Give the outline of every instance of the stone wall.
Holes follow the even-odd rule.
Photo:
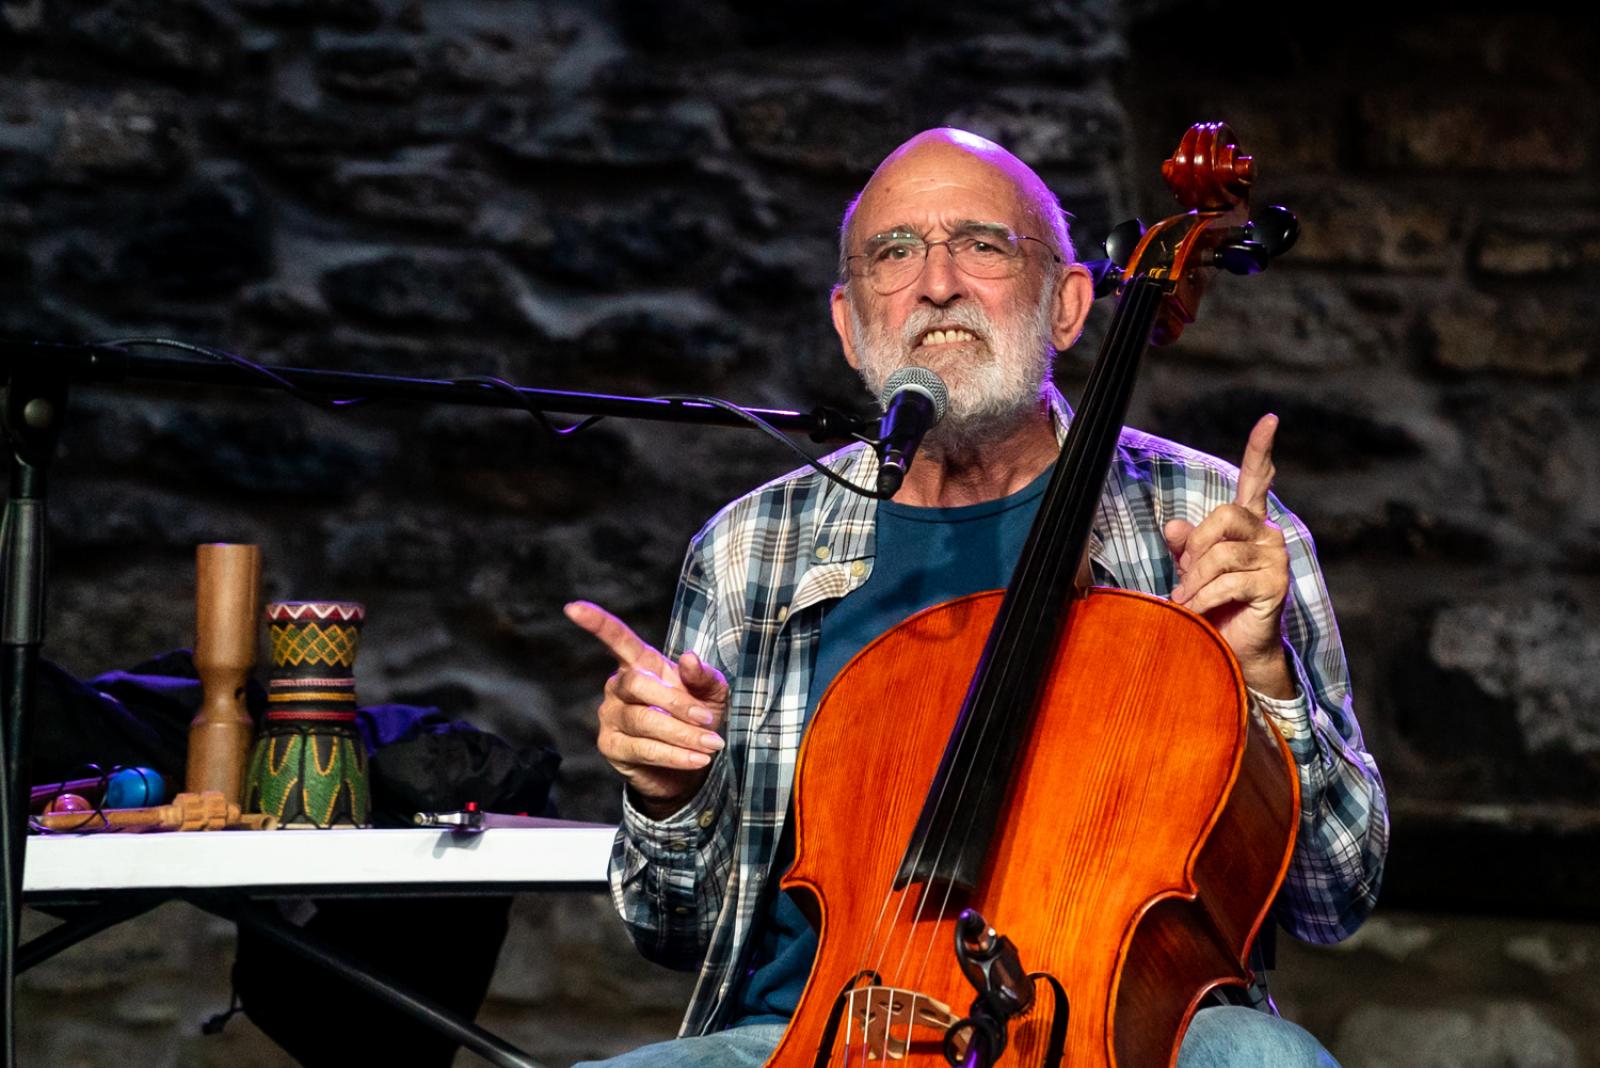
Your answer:
[[[590,3],[383,0],[3,0],[0,20],[0,335],[63,339],[164,335],[222,346],[268,363],[424,374],[498,373],[525,384],[619,392],[695,391],[773,407],[859,402],[823,313],[839,210],[881,155],[917,128],[951,122],[1000,139],[1036,166],[1075,213],[1074,238],[1087,256],[1112,223],[1168,210],[1155,170],[1190,121],[1226,117],[1262,164],[1261,191],[1298,211],[1306,233],[1291,258],[1253,280],[1224,279],[1179,347],[1154,355],[1132,421],[1230,457],[1261,409],[1281,413],[1279,494],[1316,532],[1356,678],[1362,723],[1393,793],[1396,834],[1385,911],[1347,949],[1285,949],[1279,997],[1353,1068],[1399,1065],[1580,1065],[1595,1061],[1600,725],[1595,660],[1600,587],[1595,284],[1600,275],[1595,30],[1537,3],[1506,12],[1447,13],[1365,5],[1290,17],[1280,5],[1185,1],[847,5],[835,0],[758,9],[721,0]],[[210,539],[262,543],[268,596],[341,596],[370,605],[359,682],[364,699],[432,703],[519,743],[552,743],[567,757],[559,803],[574,818],[615,819],[616,785],[592,750],[592,706],[607,660],[559,616],[574,595],[602,602],[659,639],[683,542],[723,499],[792,465],[782,450],[744,433],[611,423],[554,441],[524,415],[378,405],[332,414],[274,396],[149,388],[76,392],[54,489],[48,655],[85,676],[191,641],[192,545]],[[245,1020],[202,1040],[196,1023],[225,1005],[228,930],[172,907],[82,946],[25,979],[24,1064],[283,1064]],[[669,1033],[688,983],[635,958],[601,900],[526,896],[482,1018],[554,1064]],[[1075,392],[1109,308],[1057,371]]]

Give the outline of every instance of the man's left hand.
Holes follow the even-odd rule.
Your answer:
[[[1239,662],[1247,686],[1268,697],[1288,699],[1296,695],[1284,648],[1280,622],[1289,585],[1288,556],[1281,528],[1267,519],[1268,493],[1275,473],[1270,454],[1279,419],[1270,413],[1259,420],[1251,432],[1242,461],[1235,500],[1214,509],[1198,526],[1183,520],[1169,521],[1163,531],[1175,561],[1179,582],[1171,594],[1171,600],[1207,618],[1228,643]]]

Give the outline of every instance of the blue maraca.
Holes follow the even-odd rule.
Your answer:
[[[113,773],[108,782],[103,804],[106,809],[138,808],[162,804],[166,800],[165,784],[161,775],[152,769],[143,767],[124,767]]]

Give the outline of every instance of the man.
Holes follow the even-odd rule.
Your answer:
[[[640,949],[655,961],[702,969],[680,1038],[617,1058],[612,1065],[761,1065],[776,1044],[808,973],[816,939],[790,900],[773,886],[793,857],[784,826],[803,725],[835,672],[874,636],[925,605],[1006,583],[1071,413],[1047,379],[1052,354],[1076,341],[1092,300],[1090,277],[1073,259],[1063,210],[1035,173],[995,143],[943,128],[917,135],[886,158],[846,214],[841,235],[841,275],[830,306],[846,358],[876,395],[895,368],[915,364],[935,370],[950,388],[949,412],[928,435],[895,499],[880,506],[803,469],[752,492],[715,516],[690,545],[664,654],[648,646],[619,620],[586,601],[567,606],[567,615],[606,644],[619,660],[599,710],[599,749],[626,779],[624,821],[610,870],[614,898]],[[1275,417],[1265,416],[1251,433],[1241,469],[1150,436],[1125,430],[1104,491],[1086,564],[1094,582],[1161,594],[1209,618],[1235,652],[1255,706],[1285,735],[1301,778],[1302,818],[1294,857],[1275,917],[1297,937],[1327,943],[1349,935],[1372,909],[1388,840],[1384,793],[1351,709],[1346,667],[1309,535],[1268,493]],[[1251,1007],[1218,1005],[1196,1013],[1181,1049],[1179,1067],[1329,1065],[1334,1061],[1307,1032],[1277,1017],[1259,985]],[[857,485],[872,485],[877,458],[856,445],[829,456],[827,465]]]

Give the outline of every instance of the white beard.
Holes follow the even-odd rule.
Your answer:
[[[978,304],[961,302],[948,309],[918,306],[895,337],[887,330],[866,325],[853,298],[850,303],[851,336],[859,361],[858,373],[875,399],[880,399],[884,383],[893,372],[907,366],[925,366],[943,379],[950,393],[946,415],[925,437],[923,445],[947,454],[967,452],[1008,436],[1016,427],[1037,414],[1054,352],[1049,340],[1052,287],[1046,285],[1031,315],[1021,310],[996,327]],[[975,334],[981,341],[967,344],[965,353],[954,346],[925,350],[915,348],[919,339],[931,326],[958,326]],[[972,354],[972,347],[980,349],[976,359]]]

